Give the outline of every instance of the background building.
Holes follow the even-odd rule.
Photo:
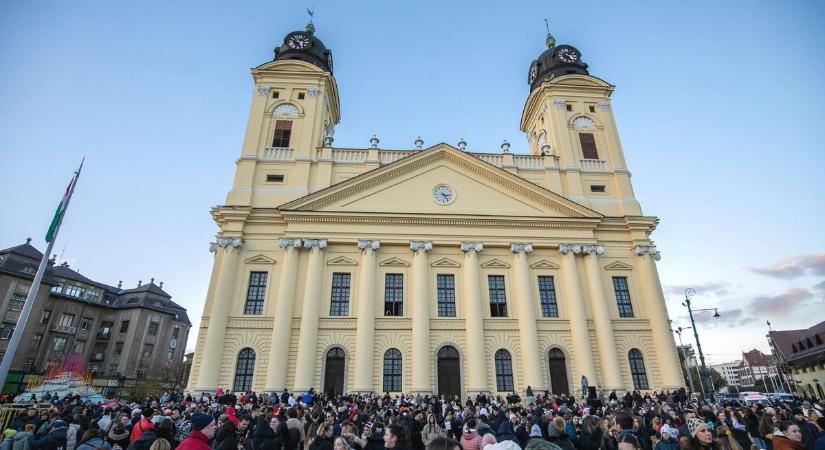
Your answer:
[[[513,155],[505,141],[497,153],[479,153],[462,139],[455,147],[443,143],[425,148],[418,138],[413,149],[383,149],[374,135],[369,148],[333,148],[334,128],[341,118],[331,51],[316,37],[311,23],[306,30],[288,33],[272,61],[251,70],[255,84],[247,129],[232,188],[224,204],[211,210],[220,231],[212,248],[215,258],[188,388],[210,392],[219,386],[239,391],[322,390],[326,392],[435,392],[452,395],[532,389],[579,393],[582,378],[604,390],[668,390],[684,385],[656,267],[659,252],[649,238],[659,219],[643,215],[633,192],[610,103],[613,86],[591,75],[578,50],[547,37],[547,49],[528,66],[529,91],[520,124],[531,148],[529,155]]]
[[[741,386],[740,377],[740,367],[743,365],[741,360],[711,365],[711,369],[715,369],[726,381],[728,387],[738,388]]]
[[[769,331],[768,337],[777,356],[783,366],[787,366],[797,392],[801,395],[812,398],[825,399],[825,343],[825,320],[806,329]]]
[[[739,377],[741,385],[746,387],[755,385],[760,382],[764,384],[766,390],[773,392],[777,392],[778,384],[776,362],[771,355],[767,355],[755,349],[748,352],[743,352],[741,364],[739,367]]]
[[[182,364],[186,343],[191,325],[185,309],[171,301],[171,297],[154,280],[131,289],[123,289],[120,283],[115,287],[92,280],[63,264],[47,268],[19,347],[14,357],[10,374],[3,392],[16,391],[24,375],[41,375],[51,367],[56,366],[70,353],[80,354],[86,362],[88,370],[99,378],[98,384],[109,387],[110,381],[122,376],[130,379],[170,377]],[[43,254],[32,246],[29,239],[23,244],[0,251],[0,308],[2,320],[0,324],[0,353],[4,354]]]

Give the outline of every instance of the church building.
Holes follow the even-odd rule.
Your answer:
[[[223,204],[211,210],[220,231],[211,247],[214,261],[188,386],[191,391],[213,392],[218,386],[235,391],[320,391],[332,393],[433,393],[462,396],[532,390],[581,395],[582,382],[605,391],[674,389],[684,385],[656,265],[660,253],[650,239],[659,219],[643,214],[633,192],[610,101],[614,86],[590,74],[577,49],[547,36],[547,49],[529,65],[527,97],[519,125],[529,141],[529,154],[512,154],[506,141],[497,152],[471,153],[464,141],[425,147],[420,137],[410,149],[384,149],[375,136],[367,149],[334,147],[333,132],[341,117],[332,56],[310,23],[305,30],[287,34],[271,61],[251,70],[254,81],[249,119],[232,186]]]

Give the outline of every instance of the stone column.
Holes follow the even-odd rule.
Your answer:
[[[323,251],[327,244],[327,239],[304,239],[303,247],[309,250],[309,258],[305,283],[296,366],[293,393],[300,394],[308,391],[315,379],[316,363],[318,359],[317,350],[317,339],[321,298],[321,289],[323,281]]]
[[[587,283],[589,291],[602,369],[601,388],[606,391],[623,388],[620,373],[620,367],[615,346],[615,339],[612,324],[611,306],[608,299],[603,281],[602,272],[599,262],[599,256],[605,252],[602,245],[585,245],[581,248],[585,254]]]
[[[632,250],[637,256],[637,266],[639,270],[639,280],[646,312],[650,323],[657,358],[659,362],[662,384],[658,389],[674,389],[684,385],[679,363],[676,355],[675,344],[670,326],[670,322],[662,289],[655,262],[660,259],[660,253],[655,246],[637,246]]]
[[[302,243],[301,239],[291,238],[281,238],[278,245],[283,251],[282,263],[275,310],[266,379],[266,391],[280,393],[286,386],[286,378],[289,360],[289,351],[291,340],[291,332],[293,316],[293,308],[295,297],[295,287],[297,276],[299,253]]]
[[[229,316],[231,311],[238,260],[244,241],[239,237],[233,237],[219,236],[215,243],[210,246],[210,250],[216,252],[219,259],[220,269],[215,287],[215,296],[212,300],[206,337],[202,350],[202,362],[200,371],[198,391],[214,392],[219,385],[219,377],[222,361],[224,342]]]
[[[562,273],[564,288],[565,303],[568,311],[573,347],[572,351],[578,372],[579,378],[571,380],[573,386],[580,386],[580,379],[581,375],[586,376],[590,385],[595,385],[597,381],[591,346],[586,312],[575,255],[582,252],[582,245],[560,244],[559,251],[564,255],[562,259]]]
[[[432,248],[432,242],[416,241],[411,241],[410,248],[413,252],[412,275],[412,387],[412,393],[429,394],[433,393],[432,384],[430,341],[430,305],[428,253]]]
[[[490,392],[487,382],[486,345],[483,324],[483,310],[485,306],[481,290],[481,274],[477,254],[483,250],[483,244],[474,242],[463,242],[460,249],[465,253],[464,270],[464,293],[463,297],[466,336],[466,357],[465,368],[467,384],[464,389],[466,395],[471,395]]]
[[[539,364],[544,360],[539,350],[536,320],[536,302],[533,293],[530,270],[527,257],[534,249],[531,243],[515,243],[511,245],[511,250],[514,254],[515,300],[519,323],[519,334],[523,372],[524,379],[522,384],[531,386],[534,391],[545,391],[545,386]]]
[[[357,300],[358,304],[355,357],[355,387],[353,391],[359,393],[374,393],[374,359],[375,304],[376,302],[375,293],[377,257],[377,252],[380,247],[380,242],[376,240],[359,240],[357,244],[361,252],[361,266],[359,274],[359,287]]]

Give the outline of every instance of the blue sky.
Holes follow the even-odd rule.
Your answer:
[[[517,125],[528,90],[526,80],[529,63],[544,50],[544,17],[549,17],[556,40],[577,46],[594,75],[616,85],[613,106],[636,193],[646,214],[662,218],[654,238],[664,255],[659,267],[674,325],[689,325],[679,301],[686,286],[696,288],[696,307],[718,306],[723,320],[699,316],[704,347],[711,361],[725,361],[752,347],[767,350],[764,319],[769,318],[775,329],[806,327],[825,318],[825,195],[820,178],[824,168],[825,112],[824,3],[748,1],[712,2],[493,2],[481,8],[478,2],[336,2],[315,0],[317,35],[333,50],[343,118],[335,134],[337,146],[365,147],[374,132],[384,148],[411,148],[418,134],[429,144],[467,139],[470,150],[496,152],[502,139],[508,139],[517,153],[527,149]],[[57,246],[72,266],[93,279],[130,287],[154,277],[198,320],[213,260],[206,248],[216,230],[208,209],[222,202],[231,185],[253,90],[249,69],[269,60],[285,34],[306,25],[306,2],[109,2],[11,1],[0,4],[0,165],[2,176],[0,247],[16,245],[30,235],[41,250],[49,220],[72,171],[85,154],[86,166]]]

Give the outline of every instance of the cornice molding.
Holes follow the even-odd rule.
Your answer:
[[[283,217],[287,223],[341,223],[407,225],[466,226],[518,228],[565,229],[595,230],[598,226],[598,219],[584,219],[562,220],[553,218],[525,219],[514,219],[489,217],[479,218],[464,216],[451,217],[447,216],[421,216],[348,213],[308,212],[284,211]]]

